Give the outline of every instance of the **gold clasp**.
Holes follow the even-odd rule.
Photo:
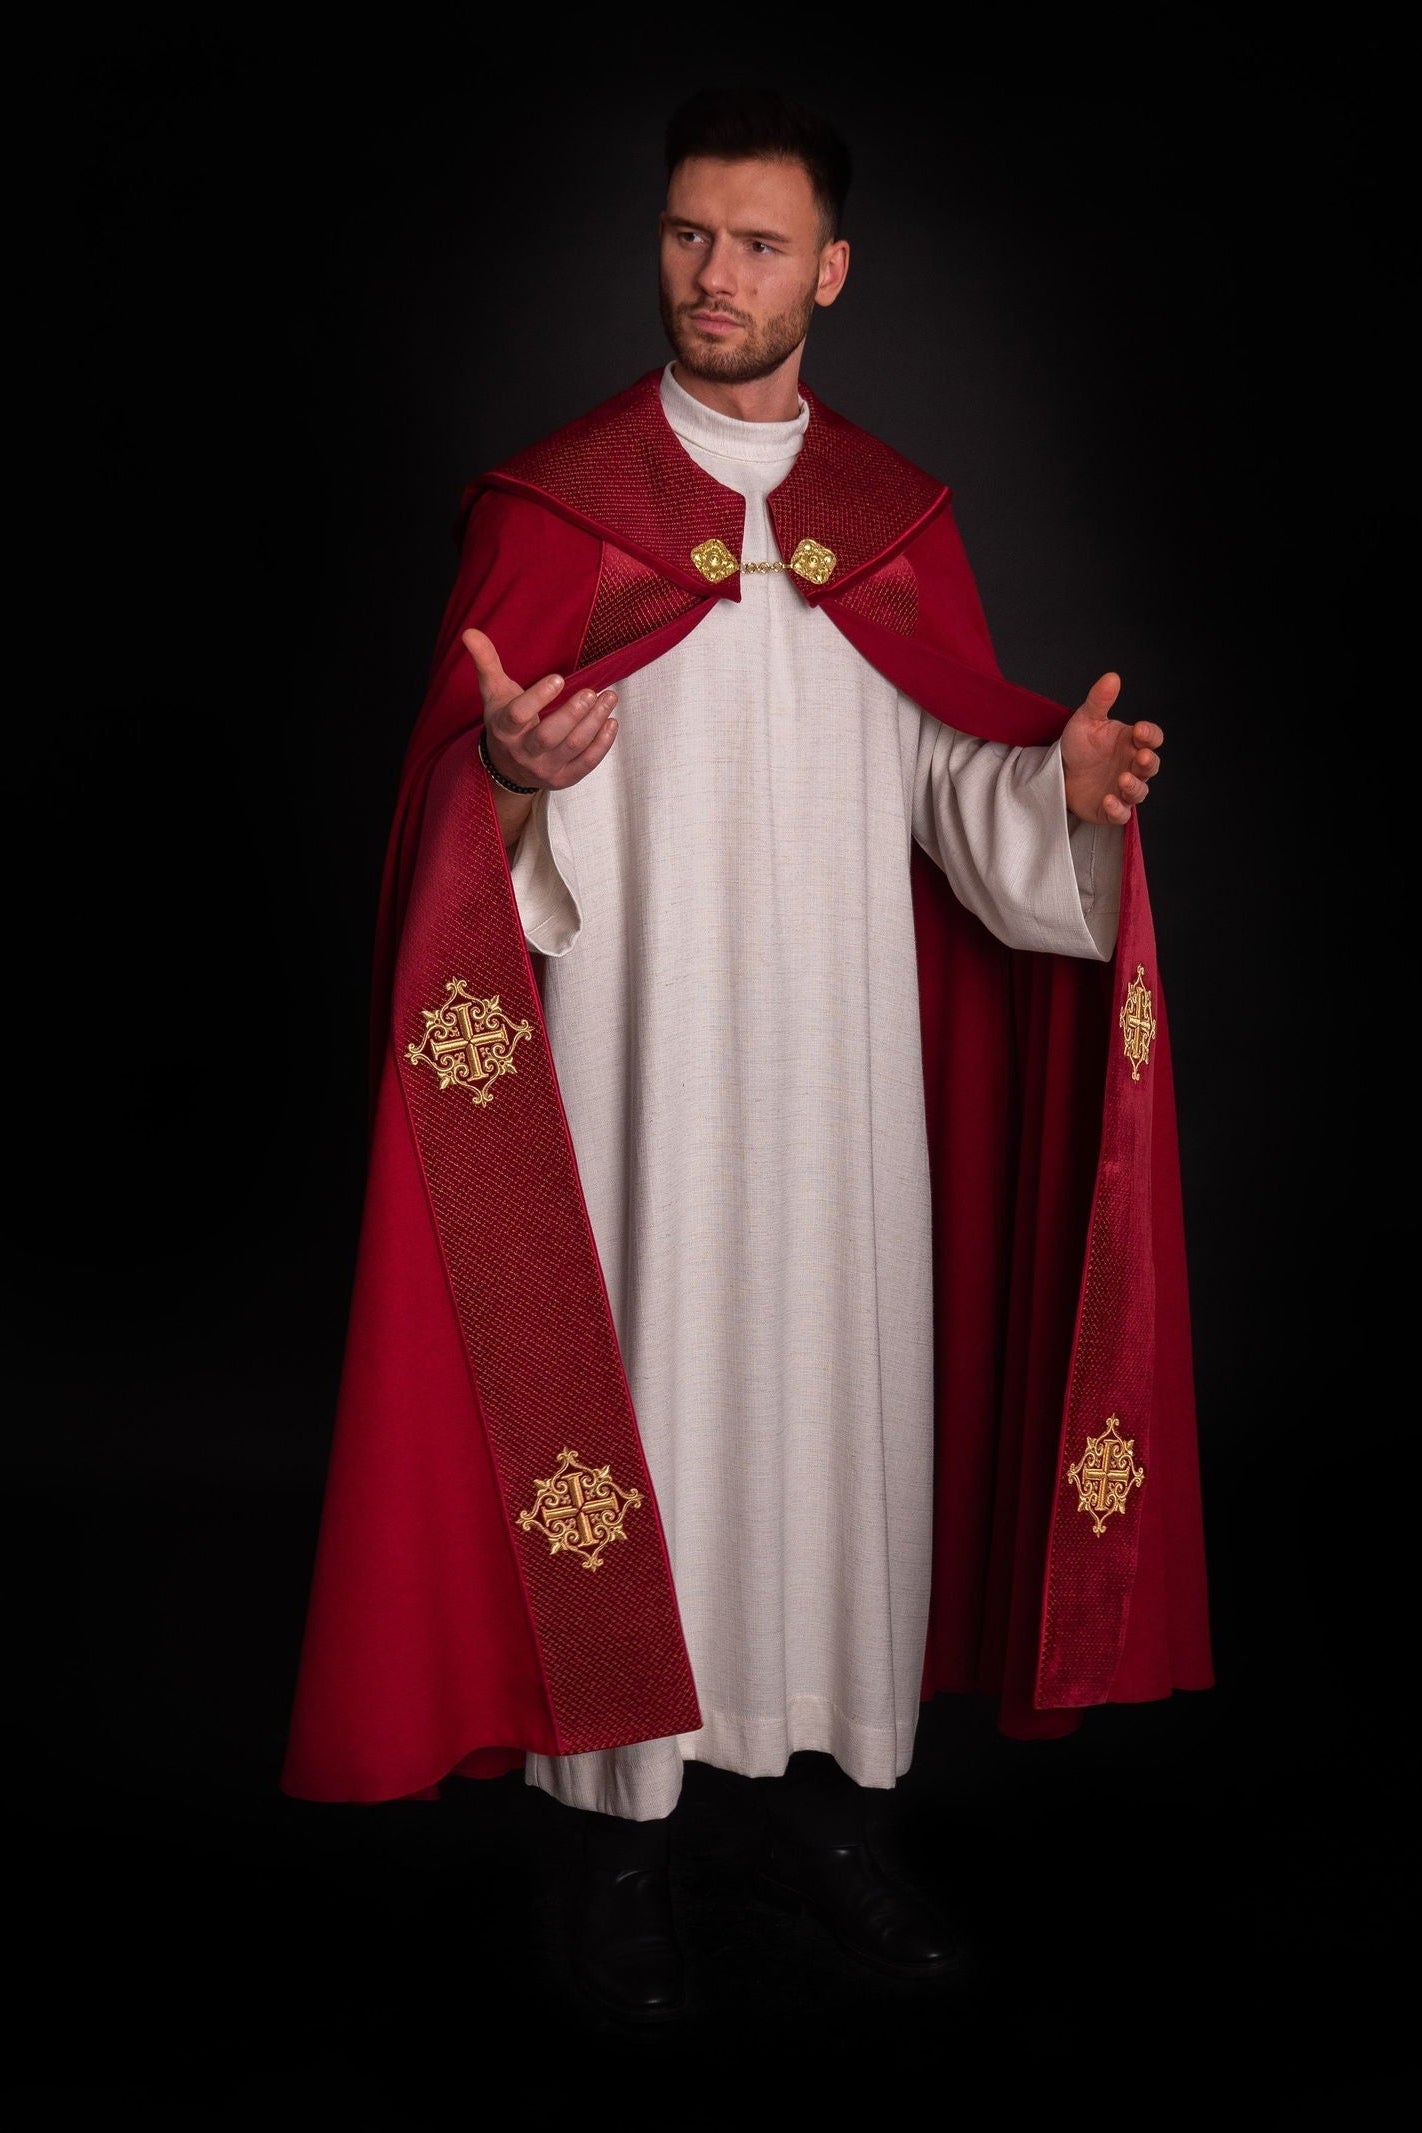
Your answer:
[[[816,586],[826,583],[838,561],[832,550],[808,538],[802,539],[797,545],[788,563],[780,560],[740,563],[722,540],[713,538],[697,545],[691,552],[691,562],[710,583],[717,584],[738,571],[744,574],[775,574],[789,572]]]
[[[711,584],[718,584],[738,570],[740,564],[725,543],[718,538],[712,538],[695,546],[691,552],[691,562]]]

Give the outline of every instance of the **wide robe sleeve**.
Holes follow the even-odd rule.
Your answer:
[[[529,949],[555,959],[567,953],[576,943],[582,923],[575,858],[558,816],[556,794],[546,791],[538,795],[512,858],[510,872],[520,920]]]
[[[1008,947],[1106,961],[1114,951],[1119,907],[1122,835],[1117,829],[1074,821],[1067,812],[1059,743],[1013,747],[964,734],[904,702],[902,715],[915,722],[911,829],[915,841],[944,873],[959,901]]]

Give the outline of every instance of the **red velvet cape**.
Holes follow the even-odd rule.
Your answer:
[[[560,672],[571,690],[617,682],[666,651],[740,586],[737,574],[709,584],[690,552],[713,538],[740,556],[744,503],[692,462],[664,421],[655,372],[466,491],[460,567],[402,776],[380,911],[373,1004],[376,1098],[364,1224],[299,1678],[282,1786],[307,1799],[372,1801],[426,1792],[448,1773],[495,1774],[529,1751],[568,1753],[694,1729],[700,1722],[668,1561],[604,1290],[477,738],[483,709],[461,631],[477,623],[522,683]],[[1113,966],[1007,950],[958,904],[940,873],[915,854],[914,889],[935,1238],[937,1393],[934,1578],[923,1689],[991,1693],[1004,1730],[1023,1737],[1069,1731],[1084,1706],[1211,1684],[1176,1131],[1166,1021],[1136,823],[1125,834],[1120,934]],[[768,501],[782,557],[808,537],[834,554],[826,582],[793,584],[897,687],[953,727],[1014,745],[1055,739],[1068,713],[1001,678],[945,487],[806,393],[811,416],[794,470]],[[622,1535],[580,1555],[557,1538],[593,1529],[544,1516],[564,1453],[578,1455],[584,1496],[616,1486]]]

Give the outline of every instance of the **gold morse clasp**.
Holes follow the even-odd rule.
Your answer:
[[[808,538],[801,539],[788,562],[778,561],[740,563],[722,540],[713,538],[696,545],[691,552],[691,560],[695,568],[714,586],[739,570],[747,574],[769,574],[790,572],[817,586],[826,583],[836,566],[837,558],[832,550]]]
[[[691,561],[698,571],[714,586],[740,569],[737,560],[725,543],[718,538],[711,538],[697,545],[691,552]]]
[[[814,585],[823,585],[834,571],[837,559],[833,551],[811,539],[805,538],[798,543],[790,559],[789,570]]]

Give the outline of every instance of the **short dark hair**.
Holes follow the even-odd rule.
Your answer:
[[[828,242],[839,236],[852,173],[852,160],[847,144],[827,118],[771,89],[705,87],[683,102],[670,117],[665,134],[665,156],[668,178],[686,158],[701,156],[725,160],[756,159],[795,161],[806,170],[821,212]]]

